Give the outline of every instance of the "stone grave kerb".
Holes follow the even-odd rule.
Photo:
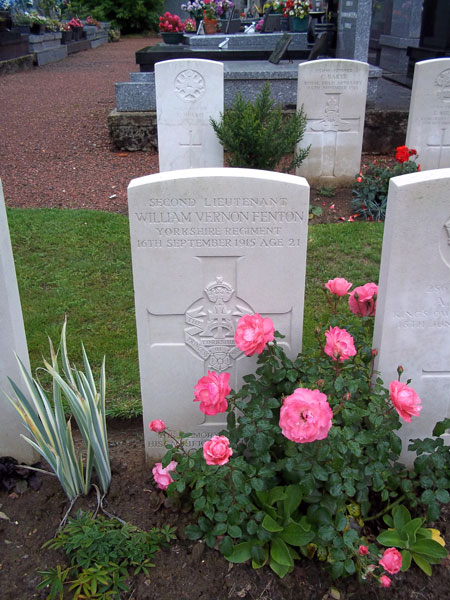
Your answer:
[[[378,351],[375,366],[388,389],[391,381],[398,379],[397,366],[405,368],[400,381],[412,380],[410,385],[421,398],[423,407],[419,417],[412,417],[412,423],[401,421],[402,425],[399,434],[403,442],[402,460],[408,465],[412,464],[413,456],[407,449],[409,439],[429,437],[436,422],[450,416],[450,202],[450,169],[439,169],[396,177],[390,180],[383,244],[373,345]]]
[[[30,368],[29,360],[20,301],[6,211],[4,202],[2,184],[0,179],[0,285],[2,289],[0,300],[0,403],[1,409],[0,430],[0,456],[11,456],[20,462],[29,463],[37,462],[38,455],[32,447],[21,438],[21,434],[28,434],[17,412],[6,396],[13,396],[13,392],[9,382],[8,377],[21,386],[22,380],[15,354],[20,358],[29,372]]]

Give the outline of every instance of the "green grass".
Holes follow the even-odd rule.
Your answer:
[[[107,412],[110,416],[123,417],[136,416],[141,411],[137,347],[128,218],[124,215],[84,210],[76,211],[53,209],[7,209],[32,370],[42,366],[42,355],[48,357],[48,336],[58,344],[64,316],[68,317],[68,352],[73,362],[81,363],[81,341],[85,343],[86,350],[95,372],[99,370],[102,358],[106,353],[107,391]],[[304,348],[314,343],[314,325],[325,323],[328,316],[327,306],[321,289],[326,281],[335,277],[344,277],[355,285],[361,285],[369,281],[377,282],[383,229],[383,225],[376,223],[342,223],[327,225],[311,225],[309,229],[304,335]]]

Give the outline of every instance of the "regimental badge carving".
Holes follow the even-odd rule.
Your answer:
[[[325,112],[324,119],[311,123],[311,131],[333,131],[337,132],[344,131],[349,131],[352,127],[350,122],[341,119],[340,116],[339,102],[340,98],[339,94],[326,94]]]
[[[191,305],[185,313],[185,322],[189,326],[185,328],[185,343],[207,362],[207,368],[217,372],[221,372],[231,368],[236,358],[243,353],[235,346],[234,337],[237,321],[245,314],[255,313],[250,306],[235,295],[235,291],[229,283],[224,282],[222,277],[218,276],[215,281],[207,286],[204,290],[204,295]]]
[[[191,69],[187,69],[178,74],[175,80],[175,91],[183,100],[190,101],[198,100],[205,92],[205,81],[202,75],[198,72]]]
[[[438,76],[435,81],[435,85],[437,86],[437,94],[438,98],[445,102],[450,102],[450,69],[446,69],[441,72]]]

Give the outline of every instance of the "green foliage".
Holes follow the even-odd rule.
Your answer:
[[[208,546],[218,548],[231,563],[251,560],[255,569],[268,564],[281,578],[292,569],[299,556],[315,557],[327,563],[334,578],[358,573],[362,576],[379,577],[358,552],[367,523],[375,521],[401,502],[419,512],[434,506],[435,498],[448,502],[448,464],[431,460],[427,467],[427,480],[417,470],[409,471],[398,461],[402,444],[396,432],[401,423],[383,383],[374,373],[374,358],[371,348],[372,318],[345,314],[346,330],[352,335],[357,354],[342,362],[334,361],[324,352],[326,328],[315,328],[319,348],[306,350],[294,360],[286,356],[283,345],[276,339],[259,355],[257,373],[245,376],[242,388],[228,397],[227,429],[220,434],[227,437],[234,454],[223,466],[207,466],[201,450],[185,450],[183,439],[176,443],[167,443],[163,466],[175,459],[178,464],[167,494],[191,501],[197,521],[185,530],[190,539],[204,538]],[[308,443],[295,443],[283,435],[279,425],[280,411],[284,398],[292,394],[296,388],[319,390],[326,396],[333,413],[331,428],[326,438]],[[411,538],[411,549],[421,559],[428,560],[428,542]],[[338,316],[331,316],[329,326],[339,326]],[[423,452],[430,452],[430,441],[424,441]],[[370,556],[379,554],[374,546]],[[419,518],[421,528],[425,519]],[[442,440],[435,446],[441,449]],[[283,338],[277,331],[275,338]]]
[[[121,524],[116,520],[110,520],[100,516],[95,517],[90,513],[79,510],[75,518],[71,518],[65,528],[53,539],[45,543],[44,547],[55,549],[63,549],[70,561],[70,566],[65,568],[60,566],[38,573],[43,577],[37,589],[48,589],[48,600],[64,598],[64,589],[68,587],[77,599],[82,597],[102,600],[119,598],[120,592],[129,591],[126,582],[130,575],[143,572],[148,576],[148,569],[153,566],[152,560],[161,547],[165,546],[175,537],[173,528],[166,526],[145,532],[128,523]]]
[[[319,195],[323,196],[324,197],[334,197],[336,192],[334,187],[333,186],[329,186],[323,185],[318,191]]]
[[[50,402],[41,384],[28,373],[20,359],[17,359],[27,392],[23,393],[16,383],[9,380],[16,396],[10,400],[22,419],[25,426],[32,438],[21,436],[45,458],[57,476],[67,496],[71,501],[81,494],[87,494],[90,488],[92,470],[94,467],[104,494],[108,491],[111,479],[105,415],[105,398],[106,380],[104,359],[101,368],[98,392],[95,384],[91,368],[83,345],[82,348],[85,373],[70,366],[67,351],[65,322],[61,332],[60,355],[63,370],[61,375],[59,368],[59,359],[50,339],[51,364],[44,360],[45,372],[51,377],[53,398]],[[63,398],[67,401],[85,443],[85,452],[77,453],[73,442],[70,419],[66,422],[63,405]]]
[[[159,22],[159,16],[163,11],[163,0],[99,0],[72,0],[69,5],[68,9],[71,14],[84,18],[89,15],[101,21],[107,21],[111,22],[113,26],[119,29],[124,33],[129,33],[140,32],[148,30],[157,31]]]
[[[385,161],[375,161],[371,164],[367,166],[365,170],[356,176],[356,180],[353,186],[353,192],[352,209],[359,215],[368,220],[381,221],[385,219],[389,182],[391,178],[402,175],[416,172],[420,169],[414,160],[405,160],[407,161],[398,162],[392,166]]]
[[[402,571],[406,571],[409,567],[412,559],[429,577],[432,572],[431,564],[440,564],[441,559],[446,557],[448,553],[443,546],[433,538],[434,532],[438,532],[429,528],[422,528],[425,518],[411,518],[411,514],[405,506],[399,505],[392,510],[392,516],[386,514],[383,518],[389,529],[383,532],[377,537],[377,541],[384,546],[400,548],[402,556]]]
[[[285,171],[289,171],[301,165],[309,152],[309,147],[305,149],[298,149],[297,144],[302,140],[306,125],[306,118],[303,109],[288,117],[283,117],[281,105],[276,106],[270,95],[270,83],[266,82],[254,102],[246,101],[242,95],[238,93],[231,108],[221,115],[220,121],[210,120],[214,130],[228,157],[229,166],[274,171],[285,156],[294,155]]]

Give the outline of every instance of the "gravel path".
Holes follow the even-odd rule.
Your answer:
[[[118,153],[110,144],[106,117],[115,106],[114,83],[129,80],[129,72],[139,71],[135,61],[135,52],[145,46],[157,42],[157,37],[126,39],[72,55],[62,61],[27,71],[0,77],[0,173],[7,205],[21,207],[89,208],[119,212],[127,212],[126,191],[131,178],[158,172],[157,153],[151,152]]]

